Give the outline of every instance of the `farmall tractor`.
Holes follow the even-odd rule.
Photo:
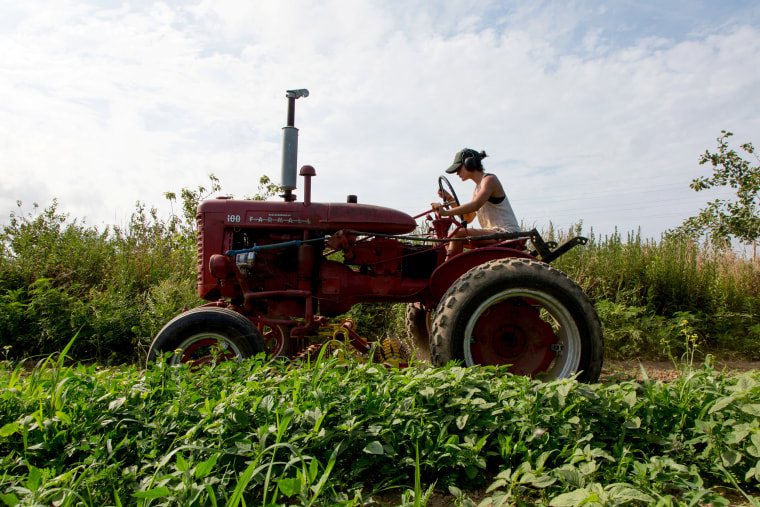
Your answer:
[[[179,314],[162,328],[149,347],[148,362],[173,351],[168,361],[198,363],[246,358],[260,353],[294,360],[345,347],[347,352],[373,353],[373,359],[403,367],[409,359],[404,345],[389,338],[374,346],[359,335],[352,319],[340,319],[354,304],[382,302],[407,303],[406,326],[412,345],[436,367],[455,360],[465,365],[509,365],[511,373],[547,379],[575,376],[581,381],[596,382],[604,359],[601,325],[592,303],[577,284],[549,263],[586,239],[578,236],[560,245],[544,242],[536,230],[477,237],[477,242],[463,237],[465,252],[446,260],[446,245],[455,231],[467,225],[463,220],[441,216],[431,210],[414,217],[394,209],[360,203],[350,194],[345,203],[312,203],[311,180],[317,173],[308,164],[299,169],[303,180],[303,201],[295,196],[298,130],[294,126],[295,100],[309,95],[307,90],[288,90],[288,125],[283,128],[282,201],[235,200],[223,197],[204,201],[197,207],[198,294],[209,303]],[[446,177],[439,178],[440,195],[453,197],[443,205],[460,204]]]

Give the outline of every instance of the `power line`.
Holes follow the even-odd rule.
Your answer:
[[[596,200],[600,197],[614,197],[618,198],[638,194],[651,194],[662,190],[652,189],[645,187],[640,187],[640,189],[628,189],[625,191],[619,191],[609,192],[605,191],[589,192],[584,192],[574,197],[568,197],[546,201],[530,199],[531,200],[519,198],[515,199],[509,199],[515,204],[550,202],[554,203]],[[727,199],[736,195],[729,190],[725,190],[724,193],[710,193],[708,199],[712,200],[713,198]],[[693,197],[679,197],[678,200],[696,200],[701,198],[694,192]]]
[[[577,207],[573,208],[564,208],[559,211],[561,217],[572,214],[583,213],[593,213],[601,211],[612,212],[621,212],[643,210],[649,210],[653,208],[662,208],[662,205],[673,205],[681,203],[692,203],[694,199],[686,198],[680,198],[676,199],[670,199],[666,202],[660,201],[650,201],[642,202],[634,206],[606,205],[608,204],[601,205]],[[533,201],[530,202],[526,201],[522,203],[516,202],[515,207],[519,209],[541,207],[541,202]],[[681,213],[691,213],[695,211],[684,211]],[[552,201],[553,204],[558,201]]]

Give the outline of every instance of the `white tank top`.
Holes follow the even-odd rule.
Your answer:
[[[481,228],[495,230],[502,232],[519,232],[521,229],[507,197],[505,193],[504,199],[498,204],[487,201],[476,213]],[[481,184],[477,184],[474,191],[473,196],[479,192]],[[483,178],[490,176],[487,173]]]

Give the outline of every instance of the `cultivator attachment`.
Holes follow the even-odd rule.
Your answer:
[[[350,356],[360,362],[368,360],[372,362],[398,368],[408,366],[412,355],[407,345],[399,340],[388,338],[376,343],[368,342],[354,331],[356,323],[351,319],[345,319],[337,324],[326,324],[320,328],[315,336],[309,339],[314,340],[326,340],[321,343],[316,343],[306,347],[294,357],[294,362],[305,362],[314,363],[321,357],[332,357],[337,358],[339,363],[345,362]]]

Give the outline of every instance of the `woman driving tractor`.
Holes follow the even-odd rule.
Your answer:
[[[470,222],[477,216],[481,229],[460,228],[450,237],[459,238],[482,236],[503,232],[520,232],[520,227],[501,183],[495,175],[484,172],[482,161],[487,155],[484,151],[478,152],[472,149],[466,148],[457,153],[452,164],[445,172],[451,174],[456,173],[462,181],[472,180],[475,184],[472,200],[465,204],[450,207],[446,204],[436,203],[431,203],[431,208],[441,216],[461,216],[466,222]],[[452,257],[462,252],[464,245],[463,241],[453,241],[448,243],[447,252],[447,259]],[[450,203],[452,198],[446,191],[439,191],[445,202]]]

